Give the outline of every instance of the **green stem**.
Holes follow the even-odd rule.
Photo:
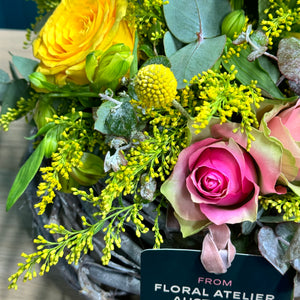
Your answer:
[[[172,102],[173,106],[184,116],[189,120],[192,121],[193,119],[187,111],[183,108],[181,104],[174,99]]]
[[[98,93],[89,92],[85,92],[71,93],[64,92],[62,93],[52,93],[48,95],[51,97],[61,98],[63,97],[67,98],[68,97],[99,97]]]

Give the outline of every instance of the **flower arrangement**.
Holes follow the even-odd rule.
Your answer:
[[[2,72],[1,85],[1,109],[0,126],[7,131],[11,122],[25,116],[37,130],[29,139],[33,140],[34,150],[21,168],[11,188],[7,201],[7,211],[17,202],[37,173],[43,178],[37,187],[38,202],[34,205],[39,215],[46,214],[48,207],[54,204],[58,193],[70,193],[94,207],[92,218],[81,217],[81,229],[69,229],[54,222],[44,227],[57,237],[53,242],[41,235],[36,237],[37,253],[22,254],[25,260],[10,278],[10,288],[17,288],[17,282],[23,273],[25,281],[37,276],[36,268],[41,264],[39,274],[43,275],[63,257],[70,264],[77,264],[81,257],[94,249],[93,239],[99,232],[103,232],[102,265],[110,264],[112,250],[122,247],[122,234],[130,227],[138,238],[151,233],[154,248],[161,248],[167,238],[162,231],[171,224],[184,238],[204,234],[201,261],[209,272],[225,273],[236,252],[260,253],[283,274],[292,266],[299,273],[300,219],[300,129],[300,88],[300,0],[261,0],[255,1],[229,0],[152,0],[36,0],[40,16],[33,30],[29,31],[27,44],[32,46],[36,60],[13,56],[13,79]],[[143,215],[143,209],[152,207],[153,221],[151,227]],[[220,252],[225,250],[227,259],[222,261]],[[167,223],[160,222],[165,212]],[[219,234],[223,237],[221,242],[215,237]],[[100,182],[102,189],[94,189]],[[16,68],[23,77],[18,77]]]

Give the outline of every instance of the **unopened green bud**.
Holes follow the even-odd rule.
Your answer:
[[[35,72],[29,75],[30,82],[36,87],[39,88],[44,88],[43,83],[43,82],[47,81],[46,76],[43,74],[39,72]]]
[[[230,4],[233,10],[235,10],[242,9],[242,8],[244,4],[244,0],[230,0]]]
[[[47,119],[52,117],[55,113],[55,110],[48,101],[40,100],[39,100],[36,105],[33,118],[37,126],[38,130],[48,123],[48,121]]]
[[[72,192],[72,188],[77,188],[79,187],[79,183],[73,178],[71,176],[67,179],[62,176],[59,173],[59,181],[61,185],[61,191],[65,193],[70,193]]]
[[[61,125],[56,125],[58,126],[53,127],[46,132],[44,139],[45,140],[44,143],[45,149],[44,155],[46,158],[50,158],[55,151],[56,151],[58,147],[58,143],[61,139],[61,135],[65,128],[65,127]]]
[[[121,78],[126,75],[128,71],[133,60],[133,55],[132,55],[129,47],[123,44],[115,44],[103,53],[102,51],[95,51],[91,53],[87,56],[86,63],[86,73],[88,78],[94,85],[97,89],[104,90],[108,88],[115,89],[118,85]]]
[[[44,155],[46,158],[50,158],[55,151],[57,150],[58,146],[57,134],[55,128],[53,128],[48,131],[44,138],[44,145],[45,149],[44,151]]]
[[[239,10],[235,10],[230,13],[226,15],[222,23],[222,34],[226,34],[226,36],[232,39],[233,39],[235,35],[238,36],[241,32],[245,24],[246,20],[245,14],[243,10],[241,9]]]
[[[104,167],[104,163],[102,159],[98,156],[94,154],[85,152],[82,157],[80,165],[72,168],[71,176],[74,179],[80,184],[84,186],[89,186],[94,184],[98,182],[99,179],[105,176]]]
[[[39,72],[35,72],[29,75],[29,79],[33,86],[38,89],[44,90],[45,92],[49,91],[53,91],[57,90],[57,86],[54,84],[47,81],[47,77],[43,74]]]

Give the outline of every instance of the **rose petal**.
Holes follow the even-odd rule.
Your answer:
[[[256,219],[258,204],[259,186],[255,183],[251,183],[253,186],[253,194],[250,199],[246,198],[243,202],[238,204],[235,206],[223,206],[225,207],[220,206],[205,204],[200,203],[200,209],[209,220],[215,224],[220,225],[226,223],[231,224],[240,223],[244,221],[249,221],[254,222]]]
[[[189,192],[186,187],[186,178],[189,174],[188,161],[189,153],[198,147],[197,145],[192,145],[184,150],[179,154],[178,160],[176,164],[170,177],[162,184],[161,188],[161,192],[169,201],[173,207],[175,211],[180,217],[184,219],[193,221],[202,220],[207,220],[207,219],[200,210],[198,204],[193,203],[191,196]]]
[[[281,167],[282,149],[278,144],[270,142],[270,141],[264,134],[264,133],[253,128],[251,132],[255,139],[251,144],[250,153],[257,165],[260,171],[259,183],[261,190],[262,194],[276,193],[276,184],[281,172]],[[234,129],[239,128],[239,124],[230,123],[226,123],[221,125],[214,125],[211,129],[212,135],[217,138],[223,137],[224,138],[231,138],[237,143],[246,149],[247,143],[247,137],[239,131],[233,132]],[[266,173],[269,176],[265,176]]]

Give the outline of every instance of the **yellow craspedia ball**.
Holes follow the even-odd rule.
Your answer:
[[[141,103],[141,106],[145,108],[163,108],[171,106],[172,102],[175,98],[177,91],[177,82],[175,77],[172,71],[167,67],[161,64],[152,64],[144,67],[140,69],[135,79],[135,91]]]

